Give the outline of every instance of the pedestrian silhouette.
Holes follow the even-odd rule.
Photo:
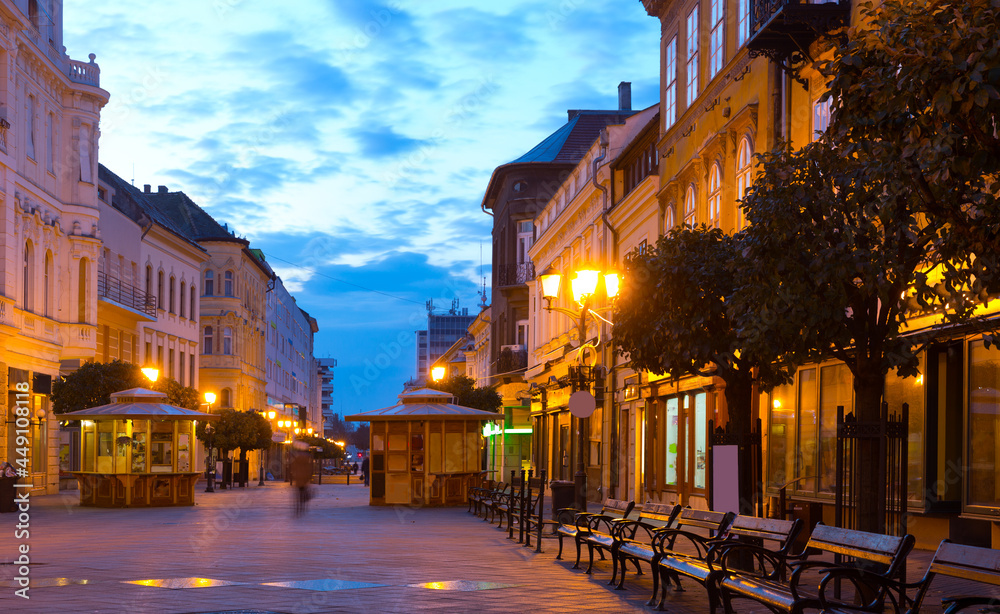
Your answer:
[[[295,503],[295,516],[301,516],[305,511],[307,502],[310,496],[309,489],[312,473],[312,463],[310,455],[304,442],[294,442],[293,447],[293,456],[290,469],[290,482],[294,489]]]
[[[369,486],[369,459],[366,455],[362,462],[361,469],[364,479],[364,484],[366,487]]]

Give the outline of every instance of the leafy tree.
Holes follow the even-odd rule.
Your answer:
[[[198,392],[193,388],[183,386],[171,378],[160,377],[155,384],[151,384],[138,365],[117,359],[107,363],[88,362],[72,373],[59,378],[53,383],[53,412],[62,413],[108,404],[112,393],[139,387],[147,388],[166,393],[169,404],[196,410],[199,404]]]
[[[920,339],[900,335],[914,317],[935,315],[924,322],[967,321],[996,280],[1000,212],[996,200],[1000,150],[995,128],[1000,80],[1000,35],[997,0],[974,0],[967,2],[888,0],[877,7],[865,2],[860,24],[834,43],[831,59],[819,67],[830,80],[831,128],[820,140],[794,152],[781,147],[761,159],[760,174],[742,203],[751,224],[740,241],[747,264],[729,311],[738,321],[743,348],[795,365],[830,355],[842,360],[854,375],[855,411],[859,421],[879,420],[886,374],[894,368],[901,377],[916,375]],[[870,494],[859,500],[859,529],[884,531],[884,501],[875,496],[884,480],[886,468],[878,464],[877,440],[863,440],[859,449],[859,492]]]
[[[370,428],[370,424],[366,422],[356,424],[349,436],[348,442],[352,444],[360,450],[365,450],[369,448]]]
[[[317,453],[316,458],[327,459],[342,459],[344,455],[344,449],[334,444],[321,437],[313,436],[298,436],[297,439],[304,442],[309,445],[322,448],[322,452]]]
[[[272,429],[268,420],[256,412],[243,411],[227,408],[219,411],[220,418],[212,422],[214,432],[211,440],[213,447],[221,449],[224,457],[229,451],[240,449],[240,463],[246,464],[248,451],[268,448],[272,442]],[[207,422],[199,421],[196,428],[196,437],[207,446],[209,442],[205,429]]]
[[[456,404],[486,411],[497,412],[502,404],[502,400],[495,388],[489,387],[480,388],[475,386],[475,380],[468,376],[460,374],[455,374],[443,382],[436,382],[432,385],[434,389],[453,394],[456,398]]]
[[[655,246],[626,258],[623,274],[629,283],[616,302],[614,317],[614,342],[620,354],[628,358],[633,368],[674,377],[716,375],[724,381],[728,417],[732,431],[743,436],[750,433],[754,370],[769,383],[781,378],[770,366],[757,364],[750,353],[741,351],[739,338],[727,309],[727,302],[735,291],[742,257],[734,238],[717,229],[709,229],[703,225],[697,228],[674,228],[659,239]],[[740,513],[752,514],[754,487],[749,446],[740,446]]]

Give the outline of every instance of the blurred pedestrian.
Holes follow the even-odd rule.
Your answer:
[[[364,484],[366,487],[369,486],[369,459],[366,455],[362,462],[361,469],[364,479]]]
[[[306,504],[310,496],[309,489],[312,473],[312,461],[305,442],[294,442],[293,451],[294,456],[290,468],[290,483],[296,489],[295,496],[295,515],[300,516],[305,512]]]
[[[352,472],[353,474],[357,474],[359,468],[357,462],[354,462],[352,468]]]

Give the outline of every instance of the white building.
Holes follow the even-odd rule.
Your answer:
[[[266,294],[266,312],[267,330],[265,350],[266,390],[268,409],[276,411],[278,420],[290,420],[306,431],[311,428],[320,437],[323,431],[322,407],[315,402],[319,396],[316,392],[319,386],[318,369],[313,356],[313,338],[318,329],[317,321],[298,307],[294,298],[287,290],[279,277],[275,277],[272,290]]]
[[[100,110],[108,101],[109,93],[99,87],[99,67],[93,62],[72,61],[63,50],[62,1],[0,0],[0,205],[2,209],[0,240],[0,378],[7,391],[4,414],[7,427],[0,432],[0,460],[21,461],[23,447],[13,445],[16,420],[28,418],[31,443],[28,448],[31,479],[35,492],[58,492],[58,428],[50,403],[51,385],[62,369],[69,369],[94,356],[96,346],[97,300],[95,278],[100,250],[96,183]],[[18,386],[31,388],[24,398],[29,416],[17,414]]]

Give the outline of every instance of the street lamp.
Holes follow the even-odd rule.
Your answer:
[[[433,381],[440,382],[444,377],[447,369],[443,366],[436,366],[431,369],[431,378]]]
[[[546,310],[562,313],[573,319],[577,327],[579,346],[578,362],[582,365],[584,348],[588,346],[595,347],[587,341],[587,314],[610,324],[591,307],[593,299],[598,292],[601,278],[604,282],[604,294],[610,301],[618,295],[620,282],[618,273],[614,271],[601,271],[598,267],[584,266],[577,270],[570,282],[573,298],[581,309],[577,310],[551,306],[553,299],[557,299],[562,288],[562,275],[551,265],[539,277]],[[585,418],[589,419],[596,405],[594,398],[588,391],[582,398],[570,399],[571,412],[577,417],[578,435],[578,468],[574,476],[577,509],[586,510],[587,479],[584,463],[585,432],[581,421]],[[580,384],[589,386],[589,381],[580,377]]]
[[[159,372],[157,367],[149,365],[141,368],[140,370],[149,380],[154,385],[158,378]]]

